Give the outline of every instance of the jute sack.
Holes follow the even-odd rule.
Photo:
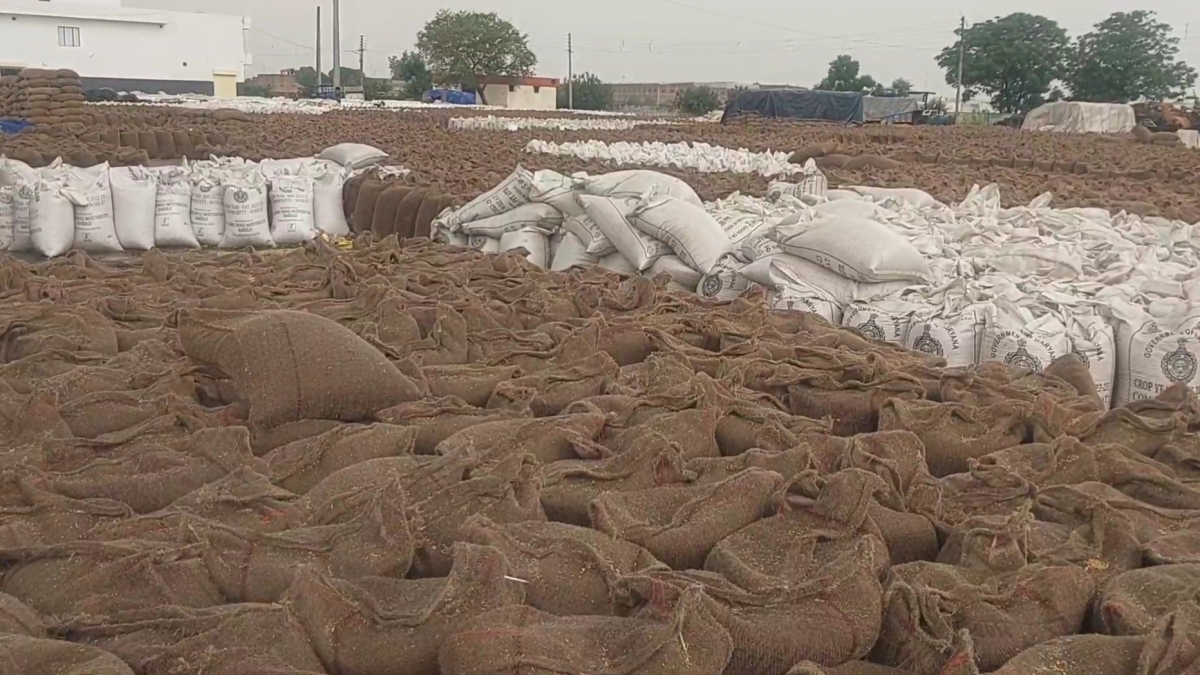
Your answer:
[[[526,603],[534,608],[559,616],[582,615],[613,615],[617,609],[614,603],[615,584],[619,576],[651,569],[667,569],[646,550],[634,544],[618,540],[592,529],[559,523],[531,521],[500,526],[483,517],[473,517],[464,530],[465,541],[498,549],[509,563],[509,575],[525,581]]]
[[[438,649],[471,618],[495,609],[523,604],[523,584],[509,578],[506,560],[495,548],[456,543],[453,553],[453,565],[446,577],[430,579],[365,578],[353,581],[333,579],[310,570],[300,570],[286,600],[304,627],[315,650],[330,672],[365,675],[438,675]]]
[[[628,617],[588,616],[557,617],[531,607],[510,606],[480,615],[450,636],[440,650],[438,661],[442,675],[496,675],[515,673],[534,675],[590,675],[597,672],[615,675],[719,675],[725,671],[732,650],[729,635],[705,609],[699,588],[676,591],[661,584],[648,590]]]
[[[549,417],[557,414],[566,406],[579,399],[602,394],[610,381],[616,376],[619,368],[614,360],[604,352],[599,352],[579,361],[562,364],[555,368],[539,373],[502,382],[497,385],[487,403],[487,408],[504,408],[519,407],[516,403],[525,400],[536,417]]]
[[[297,494],[304,494],[323,479],[343,468],[371,459],[411,454],[416,434],[416,429],[384,424],[376,424],[369,426],[345,425],[315,437],[294,442],[272,451],[263,457],[271,469],[274,481],[282,487]]]
[[[590,511],[593,527],[616,537],[643,546],[657,558],[678,570],[701,568],[710,551],[720,540],[770,513],[773,495],[784,483],[781,475],[752,467],[720,483],[691,487],[664,487],[634,492],[610,492],[602,494],[593,501]]]
[[[276,310],[250,313],[215,310],[189,310],[180,319],[180,340],[189,359],[219,368],[235,380],[251,405],[250,421],[257,426],[271,427],[304,419],[332,419],[348,421],[368,420],[377,411],[422,397],[416,385],[381,354],[352,332],[329,319],[303,312]]]
[[[43,639],[21,635],[0,635],[0,675],[19,675],[38,673],[61,675],[135,675],[129,666],[117,656],[98,648],[57,640]]]
[[[515,419],[485,422],[462,430],[438,444],[436,451],[440,455],[474,460],[475,465],[493,465],[508,458],[527,454],[542,463],[579,458],[577,448],[597,438],[604,428],[605,418],[598,413],[582,413],[542,419]]]
[[[33,610],[12,596],[0,592],[0,634],[13,634],[39,638],[47,636],[46,629],[42,621]]]
[[[1115,636],[1128,635],[1146,635],[1152,632],[1159,618],[1173,612],[1181,605],[1191,601],[1200,583],[1200,564],[1172,564],[1149,567],[1125,572],[1111,579],[1098,593],[1092,613],[1092,627],[1096,632]]]
[[[135,672],[147,675],[172,675],[183,664],[207,675],[321,675],[325,671],[292,611],[279,605],[253,604],[232,604],[200,609],[167,606],[141,611],[78,619],[60,623],[55,629],[74,641],[96,646],[116,655],[131,666]]]
[[[414,445],[414,452],[423,455],[433,455],[438,444],[462,430],[475,425],[489,422],[529,417],[529,410],[489,410],[468,405],[459,398],[451,396],[406,403],[376,412],[376,419],[389,424],[416,427],[417,435]]]
[[[878,427],[880,431],[904,430],[915,433],[925,445],[925,454],[930,473],[937,478],[967,471],[970,460],[1022,443],[1024,439],[1024,414],[1019,406],[1001,404],[980,410],[959,404],[892,399],[880,407]]]

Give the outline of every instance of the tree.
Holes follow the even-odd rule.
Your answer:
[[[392,91],[389,80],[381,78],[366,78],[364,85],[364,100],[380,100],[393,98]]]
[[[583,110],[608,110],[612,107],[613,94],[611,86],[603,83],[595,74],[586,73],[575,75],[572,80],[573,87],[571,93],[572,101],[568,101],[568,89],[566,83],[561,83],[557,91],[558,103],[558,108],[567,108],[569,103],[573,104],[574,109]]]
[[[341,80],[340,84],[344,87],[352,87],[363,86],[363,76],[361,71],[344,66],[340,66]],[[328,73],[323,75],[323,80],[327,83],[332,83],[333,68]]]
[[[465,90],[474,90],[479,93],[481,101],[486,102],[477,81],[478,76],[530,76],[538,60],[529,47],[527,36],[494,13],[440,10],[418,33],[416,47],[427,63],[435,81],[444,84],[459,84]]]
[[[905,97],[913,90],[913,84],[904,78],[896,78],[892,83],[890,88],[895,96]]]
[[[689,86],[678,91],[674,103],[676,108],[687,113],[698,116],[705,115],[720,107],[719,97],[713,89],[703,86]]]
[[[1156,20],[1154,11],[1137,10],[1132,12],[1116,12],[1095,26],[1095,30],[1079,38],[1070,59],[1069,73],[1065,79],[1075,99],[1086,101],[1127,102],[1143,97],[1155,101],[1181,96],[1186,88],[1194,85],[1197,75],[1195,70],[1178,59],[1179,38],[1172,36],[1170,26]]]
[[[272,96],[272,91],[270,87],[265,85],[257,84],[250,82],[237,83],[237,95],[242,96],[268,98]]]
[[[393,56],[389,56],[389,66],[393,80],[403,81],[405,85],[403,93],[405,98],[412,100],[420,100],[424,94],[433,87],[433,77],[423,56],[418,52],[405,51],[399,58]]]
[[[1001,112],[1025,112],[1042,103],[1053,82],[1064,77],[1069,41],[1065,30],[1054,21],[1045,17],[1023,13],[1015,13],[1007,16],[972,25],[965,30],[955,29],[959,40],[944,49],[936,58],[937,64],[945,70],[945,81],[953,87],[957,81],[960,45],[965,41],[962,63],[962,82],[964,97],[984,93],[990,95],[993,106]]]
[[[296,80],[301,89],[300,96],[304,98],[311,98],[315,96],[318,88],[318,74],[315,68],[309,66],[305,66],[298,69],[296,75]],[[321,79],[325,80],[325,75],[321,74]]]
[[[826,77],[814,87],[819,90],[855,92],[872,91],[878,87],[878,83],[868,75],[860,75],[860,63],[848,55],[840,55],[830,62]]]

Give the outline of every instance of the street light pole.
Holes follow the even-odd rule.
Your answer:
[[[333,0],[333,64],[332,81],[333,85],[336,89],[341,87],[341,68],[340,11],[339,0]]]

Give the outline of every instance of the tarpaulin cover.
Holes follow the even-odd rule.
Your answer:
[[[1042,105],[1029,112],[1021,128],[1028,130],[1033,130],[1084,133],[1118,133],[1131,131],[1136,123],[1134,109],[1126,104],[1076,102],[1059,101]]]
[[[880,121],[891,118],[903,118],[906,122],[911,118],[911,114],[922,109],[917,99],[909,97],[887,97],[863,96],[864,110],[864,119],[869,122]]]
[[[864,122],[863,109],[863,95],[858,93],[812,90],[772,89],[744,91],[727,103],[722,118],[722,123],[738,114],[755,113],[767,117],[830,121],[846,123],[860,123]]]

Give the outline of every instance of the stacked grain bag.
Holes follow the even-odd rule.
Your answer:
[[[20,79],[19,76],[13,75],[0,77],[0,118],[15,117],[15,112],[19,90],[18,84]]]
[[[86,123],[81,111],[85,100],[79,75],[70,69],[50,70],[27,68],[20,72],[16,83],[17,93],[10,112],[13,116],[29,120],[36,125],[51,125],[73,123]]]

